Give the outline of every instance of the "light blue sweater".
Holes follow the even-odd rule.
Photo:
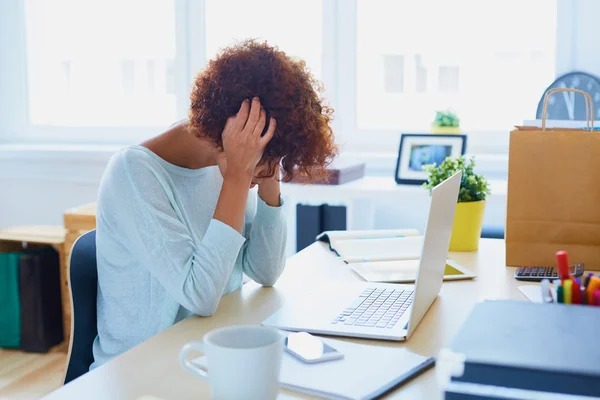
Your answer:
[[[283,270],[285,262],[286,225],[281,207],[270,207],[258,197],[255,189],[250,192],[242,235],[229,226],[213,218],[222,183],[222,177],[217,166],[193,170],[179,167],[169,163],[142,146],[133,146],[116,153],[110,161],[101,182],[97,205],[97,236],[98,292],[97,297],[98,335],[93,344],[94,361],[92,369],[146,340],[190,315],[209,316],[215,312],[222,296],[241,287],[243,274],[265,286],[273,285]]]

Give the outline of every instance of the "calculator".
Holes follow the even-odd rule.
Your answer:
[[[538,282],[542,281],[543,279],[547,279],[551,280],[555,279],[559,279],[556,269],[552,266],[534,266],[532,267],[521,267],[516,271],[514,275],[515,279],[523,281]],[[584,264],[575,264],[570,266],[570,275],[572,276],[579,277],[583,275],[584,271]]]

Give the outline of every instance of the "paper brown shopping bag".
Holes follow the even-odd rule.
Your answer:
[[[545,98],[541,127],[517,127],[510,134],[507,204],[505,239],[506,243],[506,264],[513,266],[536,266],[556,265],[555,251],[567,250],[570,263],[584,263],[586,270],[600,270],[600,132],[593,131],[593,103],[588,93],[572,89],[549,90]],[[584,94],[587,111],[587,129],[546,128],[546,110],[549,97],[564,90]]]

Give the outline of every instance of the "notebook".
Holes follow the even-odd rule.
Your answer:
[[[445,389],[447,394],[451,392],[457,394],[464,393],[475,385],[506,388],[512,393],[529,393],[529,398],[562,398],[561,395],[596,396],[600,393],[600,347],[597,342],[600,329],[600,309],[596,307],[556,304],[540,304],[521,301],[503,300],[499,301],[487,301],[477,304],[455,337],[449,349],[440,352],[438,370],[453,371]],[[449,368],[447,362],[452,356],[457,364]],[[541,397],[534,393],[547,393]],[[510,398],[522,398],[515,395]]]
[[[317,236],[317,240],[329,243],[330,249],[338,254],[347,263],[359,262],[382,261],[408,259],[419,259],[421,252],[423,238],[417,230],[409,229],[401,230],[374,230],[352,231],[328,231]]]
[[[411,283],[415,281],[421,255],[423,238],[416,229],[404,229],[402,230],[374,230],[352,231],[327,231],[318,236],[317,240],[328,243],[331,250],[338,254],[342,260],[349,264],[351,269],[368,282],[378,282]],[[458,280],[475,278],[477,274],[449,259],[446,265],[444,280]]]
[[[523,285],[518,287],[519,291],[530,301],[536,303],[543,303],[540,285]],[[556,288],[551,286],[550,290],[554,301],[556,298]]]
[[[280,377],[281,386],[287,389],[318,397],[330,399],[351,400],[373,399],[407,382],[432,367],[435,363],[435,359],[422,356],[400,347],[374,346],[324,338],[325,342],[343,353],[344,359],[314,364],[306,364],[286,352],[283,353]],[[191,362],[202,368],[206,368],[206,357],[201,357]]]

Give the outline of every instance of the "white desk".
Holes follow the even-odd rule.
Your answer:
[[[274,288],[262,288],[254,283],[248,283],[241,289],[224,297],[221,301],[216,315],[209,318],[191,317],[177,324],[104,365],[50,394],[47,398],[51,400],[65,399],[74,400],[136,399],[143,395],[152,395],[165,400],[209,398],[209,387],[207,383],[183,370],[178,364],[178,352],[186,342],[201,339],[206,332],[219,327],[240,324],[258,324],[288,301],[304,297],[306,288],[316,281],[350,281],[361,279],[331,253],[323,243],[316,243],[289,259],[286,270]],[[352,341],[390,346],[405,346],[415,352],[428,356],[436,356],[441,348],[449,344],[477,301],[485,298],[489,299],[508,298],[525,300],[516,287],[520,284],[513,278],[514,268],[505,267],[504,244],[502,240],[482,239],[479,253],[450,253],[453,259],[478,273],[476,280],[448,282],[444,283],[439,297],[432,306],[417,329],[414,336],[404,343],[352,339]],[[396,399],[419,399],[434,400],[443,397],[432,369],[394,392],[389,397]],[[292,392],[282,392],[281,398],[307,398]]]

